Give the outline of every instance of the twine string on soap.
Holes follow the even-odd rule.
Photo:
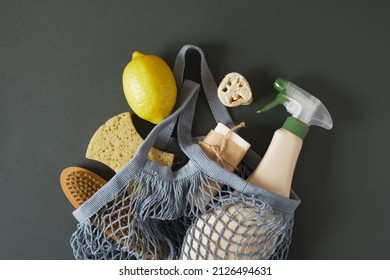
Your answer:
[[[211,150],[215,155],[217,158],[216,160],[218,164],[222,165],[222,167],[227,168],[227,166],[231,167],[236,172],[237,168],[234,164],[231,163],[229,159],[224,156],[223,153],[226,147],[229,138],[231,134],[235,131],[240,128],[245,127],[245,122],[241,122],[233,127],[229,129],[229,130],[227,134],[223,136],[223,140],[220,147],[216,145],[211,145],[206,143],[202,141],[201,143]]]

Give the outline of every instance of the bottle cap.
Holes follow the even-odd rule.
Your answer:
[[[309,126],[297,119],[293,117],[288,117],[282,127],[284,129],[292,133],[301,139],[304,140],[309,130]]]

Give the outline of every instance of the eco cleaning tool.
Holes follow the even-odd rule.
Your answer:
[[[75,208],[78,208],[106,183],[106,181],[96,174],[86,169],[79,167],[72,166],[64,169],[60,176],[60,183],[63,191],[68,199]]]
[[[249,84],[245,77],[238,73],[233,72],[228,74],[227,74],[220,84],[218,88],[218,98],[225,106],[230,107],[234,107],[242,105],[250,105],[253,101],[252,92]]]
[[[72,166],[64,169],[60,176],[60,180],[61,186],[66,196],[71,203],[75,208],[78,208],[96,192],[106,184],[106,181],[96,174],[89,170],[79,167]],[[123,232],[118,230],[121,225],[117,224],[111,228],[106,230],[106,235],[109,236],[113,239],[119,241],[123,238]],[[116,209],[120,215],[126,215],[130,206],[128,205],[122,205],[122,209]],[[166,253],[163,249],[160,258],[164,259]],[[152,255],[150,254],[146,256],[146,259],[152,259]],[[100,229],[102,228],[100,225]]]
[[[133,123],[132,116],[128,111],[117,115],[108,120],[96,130],[89,143],[86,153],[86,158],[98,161],[106,165],[112,169],[117,173],[133,158],[137,150],[144,140],[142,139]],[[170,153],[164,152],[152,147],[148,154],[148,158],[162,165],[172,166],[174,159],[174,155]]]
[[[266,153],[258,166],[247,180],[251,183],[279,195],[287,198],[290,194],[292,180],[297,160],[301,150],[304,139],[309,130],[309,126],[317,126],[330,130],[333,126],[333,122],[330,114],[327,109],[321,101],[309,93],[290,82],[282,78],[278,78],[273,85],[279,93],[274,100],[258,111],[259,114],[273,108],[279,104],[283,104],[292,116],[288,117],[282,127],[276,131],[269,146]]]

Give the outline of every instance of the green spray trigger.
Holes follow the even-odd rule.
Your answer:
[[[257,111],[257,113],[262,113],[271,109],[278,105],[280,105],[284,103],[287,99],[286,88],[289,82],[289,81],[286,80],[282,78],[277,78],[275,82],[274,83],[274,88],[279,92],[274,100],[267,104]]]
[[[262,113],[278,105],[283,104],[287,111],[291,114],[293,118],[297,119],[308,126],[312,126],[313,125],[322,127],[326,129],[331,129],[333,126],[333,121],[325,105],[317,98],[289,81],[282,78],[277,78],[274,84],[274,86],[278,93],[275,99],[256,112],[258,113]]]
[[[262,113],[271,109],[278,105],[283,104],[287,99],[287,97],[284,92],[280,92],[276,97],[274,100],[269,103],[265,105],[260,109],[255,112],[257,113]]]

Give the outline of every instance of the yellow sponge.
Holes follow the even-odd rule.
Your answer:
[[[118,173],[133,157],[138,147],[142,144],[143,140],[136,130],[132,121],[131,115],[128,111],[111,118],[97,130],[89,142],[86,154],[86,158],[98,161],[104,163]],[[154,148],[149,151],[148,158],[162,165],[168,166],[172,166],[174,157],[174,154],[163,152]]]

